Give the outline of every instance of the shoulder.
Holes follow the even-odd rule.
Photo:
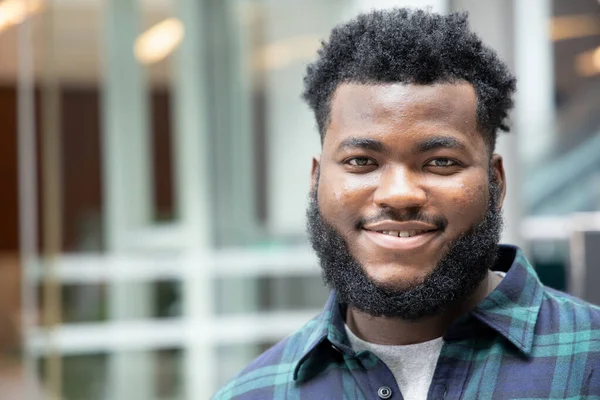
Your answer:
[[[581,337],[585,337],[587,332],[591,337],[600,338],[600,307],[568,294],[549,288],[545,287],[538,322],[542,323],[540,333],[557,333],[564,334],[575,333],[582,334]]]
[[[305,324],[305,325],[261,354],[249,364],[214,395],[213,400],[238,399],[259,399],[272,398],[275,388],[279,386],[287,386],[293,382],[293,376],[296,365],[313,344],[319,340],[322,335],[319,328],[321,322],[321,314]]]
[[[577,310],[589,312],[591,318],[600,318],[600,306],[593,304],[567,293],[556,290],[548,287],[544,287],[544,292],[543,305],[558,307],[558,310],[562,311],[571,310]]]
[[[581,388],[580,394],[599,394],[597,390],[600,386],[600,375],[597,368],[600,363],[600,307],[567,294],[551,289],[545,288],[543,297],[535,329],[534,339],[531,356],[540,362],[531,362],[531,365],[538,365],[544,372],[551,363],[553,372],[548,371],[553,383],[561,381],[567,389]]]

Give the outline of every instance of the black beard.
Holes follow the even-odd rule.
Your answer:
[[[325,284],[336,291],[338,301],[374,316],[397,317],[410,321],[417,321],[430,316],[439,315],[453,303],[465,299],[473,293],[486,276],[496,259],[503,222],[501,211],[497,206],[501,190],[494,181],[490,180],[489,200],[487,209],[482,221],[473,226],[449,245],[448,249],[431,273],[420,283],[400,289],[375,283],[366,274],[363,267],[351,254],[343,237],[329,224],[323,220],[318,206],[317,193],[318,187],[311,191],[309,205],[307,211],[307,229],[311,244],[320,261]]]

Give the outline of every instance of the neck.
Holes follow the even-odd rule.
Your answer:
[[[442,337],[454,320],[475,307],[496,288],[502,279],[490,270],[471,296],[453,305],[441,314],[416,321],[409,321],[394,317],[375,317],[349,306],[346,315],[346,323],[355,335],[364,340],[371,343],[386,345],[404,345],[420,343]]]

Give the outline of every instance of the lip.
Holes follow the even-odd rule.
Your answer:
[[[439,232],[438,230],[431,231],[405,238],[393,236],[386,234],[380,233],[376,231],[365,229],[364,232],[369,239],[376,245],[379,247],[391,250],[400,251],[414,251],[424,246],[432,240]],[[403,228],[402,230],[411,230]],[[420,230],[424,228],[416,228]]]
[[[368,224],[363,227],[365,230],[372,231],[408,231],[412,230],[419,231],[417,230],[431,231],[439,229],[437,226],[417,221],[406,222],[388,221],[383,221],[371,224]]]

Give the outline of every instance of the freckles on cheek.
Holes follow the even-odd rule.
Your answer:
[[[488,190],[488,186],[485,184],[479,184],[476,188],[475,193],[473,193],[473,195],[480,199],[483,203],[487,203]]]
[[[341,185],[331,189],[325,197],[329,199],[320,205],[325,206],[325,212],[331,219],[329,222],[337,226],[337,228],[343,231],[347,231],[352,229],[361,217],[361,210],[363,206],[364,200],[363,196],[360,191],[346,185]]]
[[[357,200],[356,196],[353,192],[349,191],[341,190],[336,190],[332,192],[333,205],[332,203],[333,208],[335,208],[334,212],[342,218],[346,218],[353,213],[355,208],[357,204]]]
[[[453,208],[459,217],[467,217],[472,215],[477,212],[484,212],[487,205],[487,186],[478,183],[477,185],[461,183],[455,190],[446,189],[445,194],[447,202],[446,204]]]
[[[332,188],[332,197],[341,205],[347,205],[349,206],[354,205],[363,200],[368,191],[369,185],[365,183],[363,179],[349,179],[347,178]]]
[[[466,189],[465,192],[466,200],[470,203],[469,207],[465,209],[465,213],[469,209],[473,210],[478,208],[483,213],[487,209],[487,205],[488,189],[486,185],[480,184],[473,189]]]
[[[345,197],[344,196],[344,192],[339,190],[334,190],[332,194],[332,196],[334,200],[337,204],[339,204],[343,203]]]

